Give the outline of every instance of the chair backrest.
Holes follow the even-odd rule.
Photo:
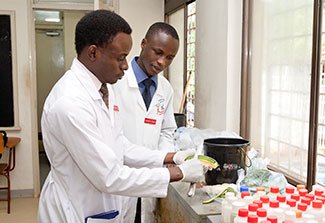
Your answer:
[[[4,151],[4,149],[7,143],[8,138],[7,137],[7,133],[5,131],[1,130],[0,131],[0,158],[1,158]]]

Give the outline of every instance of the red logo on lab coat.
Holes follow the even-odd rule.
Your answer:
[[[113,110],[115,111],[119,111],[119,107],[116,105],[114,105]]]
[[[156,123],[156,119],[153,119],[145,118],[144,123],[147,124],[155,125]]]

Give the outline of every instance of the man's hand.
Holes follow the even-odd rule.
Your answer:
[[[183,179],[182,177],[181,181],[186,182],[193,182],[195,183],[203,181],[204,177],[204,173],[206,172],[206,169],[198,159],[192,159],[182,163],[179,167],[181,170],[183,174]]]
[[[187,150],[176,152],[173,158],[174,163],[178,165],[182,165],[180,164],[184,163],[185,158],[187,158],[189,156],[194,156],[196,151],[193,149],[189,149]]]

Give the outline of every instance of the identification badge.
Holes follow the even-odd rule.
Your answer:
[[[153,119],[145,118],[144,123],[147,124],[155,125],[156,123],[156,119]]]
[[[119,107],[116,105],[114,105],[113,108],[114,111],[119,111]]]
[[[165,100],[166,99],[162,98],[160,100],[159,98],[157,105],[156,103],[157,110],[157,114],[159,115],[163,115],[165,111]]]

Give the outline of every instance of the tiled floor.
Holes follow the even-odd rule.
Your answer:
[[[37,222],[38,198],[14,198],[12,199],[11,200],[11,213],[7,215],[7,202],[0,202],[0,222],[3,223],[35,223]]]

